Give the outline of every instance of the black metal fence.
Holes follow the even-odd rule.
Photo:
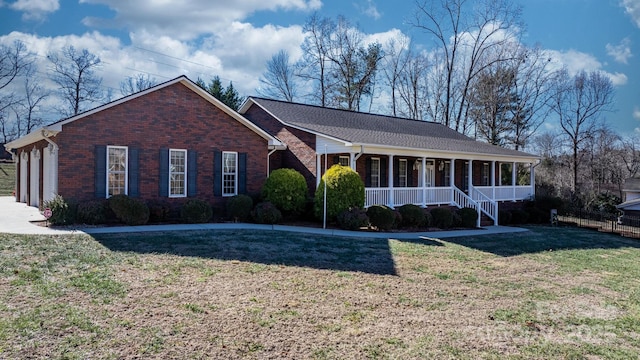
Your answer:
[[[571,224],[582,227],[595,229],[599,231],[618,234],[625,237],[640,238],[640,217],[627,215],[619,216],[611,214],[587,211],[583,210],[571,210],[558,215],[558,220],[561,222]]]

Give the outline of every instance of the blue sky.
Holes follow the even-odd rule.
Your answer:
[[[280,49],[287,49],[293,57],[300,56],[299,46],[303,38],[302,27],[309,15],[315,11],[324,16],[333,17],[343,15],[358,25],[365,34],[382,42],[397,34],[407,35],[427,49],[430,45],[424,35],[409,25],[414,9],[415,1],[341,0],[195,0],[189,1],[131,0],[88,0],[72,1],[46,0],[0,0],[0,43],[8,44],[17,39],[22,40],[30,50],[38,55],[41,76],[45,76],[47,65],[45,57],[48,52],[69,44],[79,48],[85,48],[101,57],[103,64],[99,73],[104,79],[104,86],[112,89],[119,97],[119,83],[124,77],[146,71],[160,82],[184,74],[193,79],[200,77],[208,79],[217,74],[225,81],[232,81],[243,95],[254,95],[267,60]],[[613,81],[616,91],[615,112],[605,114],[613,129],[624,135],[640,134],[640,0],[512,0],[523,7],[522,19],[525,25],[523,42],[529,45],[538,44],[572,72],[598,70],[605,72]],[[554,128],[553,121],[544,126]]]

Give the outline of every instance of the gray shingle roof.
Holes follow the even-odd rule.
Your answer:
[[[356,144],[373,145],[450,152],[456,152],[517,157],[536,158],[537,156],[480,142],[457,132],[449,127],[438,123],[387,116],[326,108],[316,106],[252,97],[251,100],[268,111],[286,124]]]

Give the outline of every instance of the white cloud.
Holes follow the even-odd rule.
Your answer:
[[[617,72],[616,73],[612,73],[602,70],[603,64],[592,55],[574,50],[563,51],[551,50],[547,50],[547,53],[552,61],[552,64],[555,69],[566,67],[571,76],[583,70],[588,72],[593,71],[599,71],[610,78],[614,86],[626,85],[628,78],[626,74]]]
[[[640,29],[640,1],[636,0],[623,0],[619,3],[631,17],[635,23]]]
[[[633,118],[640,121],[640,108],[636,106],[633,111]]]
[[[115,11],[116,15],[112,19],[89,17],[83,19],[83,24],[90,27],[108,27],[127,28],[133,32],[144,31],[158,35],[165,35],[181,40],[192,40],[200,36],[214,34],[225,29],[232,23],[243,20],[255,12],[285,10],[310,11],[319,9],[322,5],[321,0],[238,0],[234,1],[222,0],[198,0],[183,2],[152,0],[80,0],[81,3],[103,4]]]
[[[40,20],[44,18],[47,14],[55,12],[59,9],[59,0],[18,0],[10,4],[9,3],[9,8],[20,12],[24,12],[22,16],[23,20]]]
[[[372,1],[374,0],[367,0],[366,4],[363,6],[357,5],[357,7],[363,14],[376,20],[380,19],[382,15],[378,10],[376,4]]]
[[[621,63],[626,64],[628,63],[628,59],[632,56],[630,44],[630,38],[625,38],[617,45],[606,44],[606,50],[608,55],[614,58],[617,62]]]

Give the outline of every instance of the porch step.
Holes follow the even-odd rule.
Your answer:
[[[494,221],[490,218],[484,214],[482,214],[480,221],[481,228],[482,227],[488,226],[492,226],[494,225]]]

